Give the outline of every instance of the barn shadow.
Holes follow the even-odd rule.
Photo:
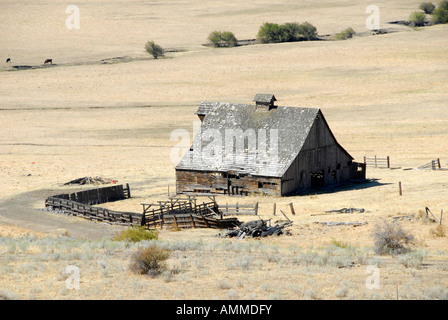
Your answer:
[[[302,196],[324,194],[328,194],[343,191],[359,190],[388,185],[392,183],[383,183],[379,181],[381,179],[359,179],[355,180],[352,180],[342,183],[336,185],[332,185],[308,190],[294,194],[289,196]]]

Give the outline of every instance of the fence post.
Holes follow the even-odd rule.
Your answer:
[[[388,155],[387,158],[387,168],[390,168],[390,159]]]
[[[400,180],[399,183],[399,195],[402,196],[402,185]]]
[[[273,214],[275,217],[276,213],[276,203],[274,203],[273,210]]]
[[[258,202],[256,202],[255,209],[255,215],[258,215]]]
[[[295,215],[294,206],[293,208],[293,203],[292,202],[289,204],[291,209],[292,215]]]
[[[374,159],[375,163],[375,167],[377,167],[377,158],[376,154]]]

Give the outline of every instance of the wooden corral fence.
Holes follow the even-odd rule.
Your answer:
[[[236,203],[235,205],[227,204],[218,206],[221,212],[225,217],[227,215],[257,215],[258,213],[258,202],[254,204],[256,205],[244,205]]]
[[[126,184],[126,186],[122,185],[118,185],[110,186],[102,188],[91,189],[83,191],[76,192],[68,194],[63,194],[52,196],[54,198],[59,198],[74,201],[79,203],[91,205],[98,204],[120,200],[126,199],[131,197],[129,184]]]
[[[45,201],[45,207],[50,211],[56,211],[63,214],[81,217],[95,221],[128,226],[143,226],[148,229],[168,227],[189,228],[222,228],[220,229],[232,228],[241,225],[237,218],[223,218],[223,214],[218,205],[214,197],[209,197],[210,201],[199,203],[195,196],[188,196],[185,198],[175,197],[171,197],[166,201],[159,201],[155,204],[150,204],[142,203],[144,213],[114,211],[105,208],[95,207],[91,205],[118,200],[125,199],[131,197],[128,183],[126,186],[115,186],[89,190],[68,194],[64,194],[48,197]],[[243,207],[237,206],[238,210]]]
[[[364,157],[364,163],[366,166],[370,166],[384,168],[390,168],[390,157],[388,156],[384,158],[380,158],[375,155],[374,157]]]
[[[149,229],[154,228],[172,227],[185,228],[230,228],[240,225],[239,221],[235,218],[223,218],[223,214],[219,209],[219,207],[214,198],[210,197],[211,201],[207,202],[198,203],[197,199],[193,196],[187,196],[187,198],[171,197],[169,201],[160,201],[156,204],[152,204],[142,203],[143,211],[141,225]]]
[[[141,219],[142,215],[140,213],[115,211],[104,208],[96,207],[70,200],[54,197],[48,197],[45,201],[45,206],[51,210],[58,210],[63,212],[64,214],[69,215],[82,217],[90,220],[112,224],[125,225],[129,226],[133,225],[137,226],[141,224]]]
[[[418,169],[426,169],[437,170],[441,170],[440,158],[439,160],[439,158],[435,160],[433,160],[430,162],[417,168]]]
[[[62,194],[48,197],[45,201],[45,207],[51,211],[56,210],[63,213],[63,214],[77,216],[96,221],[123,225],[140,225],[142,214],[138,213],[114,211],[105,208],[95,207],[91,205],[98,204],[130,198],[130,192],[129,183],[125,186],[121,185],[117,185],[101,188],[93,189],[67,194]]]

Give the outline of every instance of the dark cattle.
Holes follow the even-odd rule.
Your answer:
[[[8,58],[6,59],[6,63],[8,63],[12,60],[9,58]]]
[[[45,64],[49,63],[52,64],[52,59],[47,59],[44,61],[44,65]]]

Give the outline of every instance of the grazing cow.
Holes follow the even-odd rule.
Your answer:
[[[44,61],[44,65],[45,64],[49,63],[52,64],[52,59],[47,59]]]
[[[8,58],[6,59],[6,63],[8,63],[12,60],[9,58]]]

